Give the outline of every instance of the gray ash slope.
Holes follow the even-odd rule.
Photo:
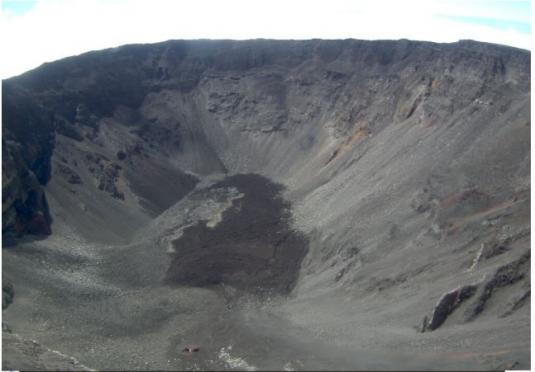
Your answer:
[[[450,369],[529,368],[530,282],[530,55],[528,51],[469,41],[447,44],[406,41],[278,41],[172,41],[149,45],[132,45],[90,53],[54,62],[3,82],[3,239],[3,275],[14,286],[13,302],[3,312],[3,319],[21,340],[33,340],[97,369]],[[3,359],[13,369],[21,353],[16,343],[4,348]],[[202,351],[189,356],[180,352],[186,344],[199,344]],[[26,352],[25,369],[37,356]]]

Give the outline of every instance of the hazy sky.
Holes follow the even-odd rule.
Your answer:
[[[147,43],[171,39],[218,38],[244,39],[255,38],[297,39],[319,38],[396,39],[402,38],[443,42],[450,42],[462,39],[474,39],[531,49],[530,0],[264,0],[25,0],[2,0],[0,20],[2,42],[1,77],[4,78],[18,74],[46,62],[92,50],[116,46],[128,43]]]

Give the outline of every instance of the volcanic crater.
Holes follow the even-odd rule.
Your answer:
[[[467,40],[446,44],[411,41],[314,40],[288,41],[177,40],[154,44],[122,46],[59,60],[3,81],[3,136],[3,369],[271,370],[530,369],[530,53],[525,50]]]

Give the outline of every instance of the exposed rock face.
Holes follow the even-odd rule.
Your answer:
[[[2,228],[4,241],[8,240],[13,237],[28,234],[46,235],[50,233],[50,218],[47,202],[42,187],[48,180],[50,176],[50,159],[54,145],[54,114],[41,106],[19,87],[15,87],[8,83],[3,83],[3,125],[2,129],[3,139],[2,187],[3,191],[3,224]]]
[[[498,268],[492,278],[487,281],[473,306],[467,311],[466,316],[467,321],[472,320],[483,311],[487,302],[492,296],[493,292],[503,287],[512,285],[524,278],[529,269],[530,257],[530,251],[528,251],[516,260]],[[525,294],[513,303],[513,310],[524,302],[528,295],[529,294]]]
[[[404,41],[374,43],[348,40],[344,41],[260,42],[169,42],[149,46],[133,45],[58,61],[4,82],[4,138],[23,145],[21,155],[8,140],[4,176],[5,194],[3,230],[8,233],[48,233],[50,222],[41,188],[48,180],[55,132],[77,141],[87,140],[102,146],[98,131],[103,118],[115,115],[123,124],[134,125],[133,132],[150,148],[172,153],[192,151],[180,145],[184,136],[196,136],[197,145],[207,143],[195,165],[185,156],[182,166],[203,174],[227,168],[232,170],[262,168],[271,173],[276,164],[292,169],[302,162],[281,158],[281,154],[259,151],[245,161],[235,150],[245,135],[267,136],[273,133],[299,138],[299,158],[315,152],[322,134],[310,130],[321,117],[333,139],[347,138],[338,145],[333,144],[324,164],[329,166],[335,158],[341,163],[351,148],[383,130],[388,123],[407,120],[426,127],[444,123],[464,112],[481,116],[497,109],[502,116],[512,103],[513,89],[524,89],[530,83],[524,78],[529,55],[511,49],[469,42],[447,45]],[[107,168],[100,177],[98,188],[124,200],[124,192],[114,186],[115,168]],[[209,130],[193,123],[201,110],[205,123],[226,122],[221,130]],[[175,108],[157,112],[151,102],[169,105],[177,99],[182,100]],[[320,105],[299,98],[311,94]],[[28,226],[33,218],[39,219],[38,228]],[[33,127],[39,127],[38,136],[31,135]],[[422,212],[426,207],[420,202],[415,208]],[[135,144],[136,151],[143,152],[143,145]],[[9,168],[16,169],[16,174],[9,175]],[[14,186],[18,179],[25,186]],[[378,96],[385,104],[377,104]],[[30,190],[37,196],[29,198]],[[476,193],[463,196],[475,198]]]
[[[3,315],[13,331],[61,351],[99,369],[223,369],[217,353],[234,342],[232,353],[239,353],[258,369],[277,370],[286,365],[304,369],[467,369],[488,369],[504,364],[529,369],[529,256],[523,256],[530,244],[530,52],[518,49],[469,41],[447,44],[406,41],[279,41],[172,41],[150,45],[130,45],[64,59],[4,81],[3,231],[17,246],[3,252],[5,268],[18,295]],[[187,344],[200,344],[201,351],[188,359],[176,356]],[[427,313],[434,331],[423,334],[413,329]],[[51,233],[45,240],[15,239],[26,234]],[[372,358],[368,350],[388,351]],[[261,300],[264,291],[276,294]],[[392,349],[408,354],[395,357]]]
[[[450,314],[464,301],[473,296],[476,291],[477,287],[476,285],[468,285],[460,288],[457,288],[443,295],[443,296],[436,305],[431,318],[428,324],[423,328],[426,329],[433,330],[441,326]]]

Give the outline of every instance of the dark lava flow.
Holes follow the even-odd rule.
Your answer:
[[[262,176],[254,174],[241,174],[228,177],[213,185],[207,190],[234,187],[245,196],[234,200],[232,206],[223,212],[222,221],[212,228],[206,226],[206,221],[202,221],[185,229],[182,236],[173,242],[175,250],[171,265],[167,273],[167,281],[174,284],[194,286],[207,286],[221,284],[227,284],[239,289],[256,293],[274,292],[283,294],[291,291],[297,279],[300,265],[308,249],[308,242],[304,235],[290,228],[291,204],[280,196],[283,187]]]

